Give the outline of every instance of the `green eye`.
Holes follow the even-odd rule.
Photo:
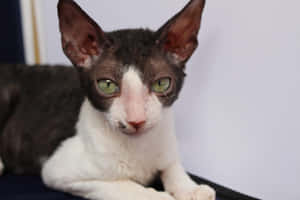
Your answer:
[[[169,78],[162,78],[154,82],[154,84],[152,86],[152,91],[156,92],[157,93],[162,93],[167,91],[170,87],[171,79]]]
[[[119,87],[112,81],[108,79],[106,80],[99,80],[98,83],[98,87],[102,93],[104,93],[106,95],[111,95],[115,93],[119,92]]]

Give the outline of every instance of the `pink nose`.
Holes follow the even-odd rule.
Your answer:
[[[147,121],[137,121],[139,122],[135,121],[131,121],[127,123],[129,124],[137,130],[141,128],[146,122]]]

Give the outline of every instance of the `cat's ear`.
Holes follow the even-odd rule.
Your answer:
[[[104,50],[104,48],[108,42],[106,38],[105,34],[99,26],[72,0],[60,0],[58,4],[58,8],[59,26],[61,34],[62,46],[65,54],[75,66],[80,68],[87,69],[91,68],[95,60],[100,57]]]
[[[198,43],[197,39],[197,35],[199,31],[203,9],[205,4],[205,0],[191,0],[186,6],[185,8],[178,13],[172,18],[162,27],[157,31],[158,37],[158,43],[163,50],[168,54],[174,63],[183,63],[187,61],[193,53],[197,47]]]

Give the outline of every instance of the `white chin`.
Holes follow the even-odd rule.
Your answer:
[[[145,132],[142,130],[136,130],[138,131],[134,130],[121,130],[122,133],[127,135],[130,136],[139,136],[144,134]]]
[[[130,136],[140,136],[148,133],[151,128],[147,127],[148,128],[142,128],[137,130],[135,129],[120,129],[122,133]]]

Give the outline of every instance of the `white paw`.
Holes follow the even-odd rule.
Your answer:
[[[179,200],[215,200],[215,196],[216,196],[215,190],[210,187],[207,185],[198,185],[191,191],[187,193],[183,194],[180,195],[178,199]]]
[[[148,195],[149,193],[147,200],[175,200],[169,193],[165,192],[159,192],[153,189],[148,189]]]
[[[4,166],[2,161],[0,157],[0,175],[2,175],[4,170]]]

